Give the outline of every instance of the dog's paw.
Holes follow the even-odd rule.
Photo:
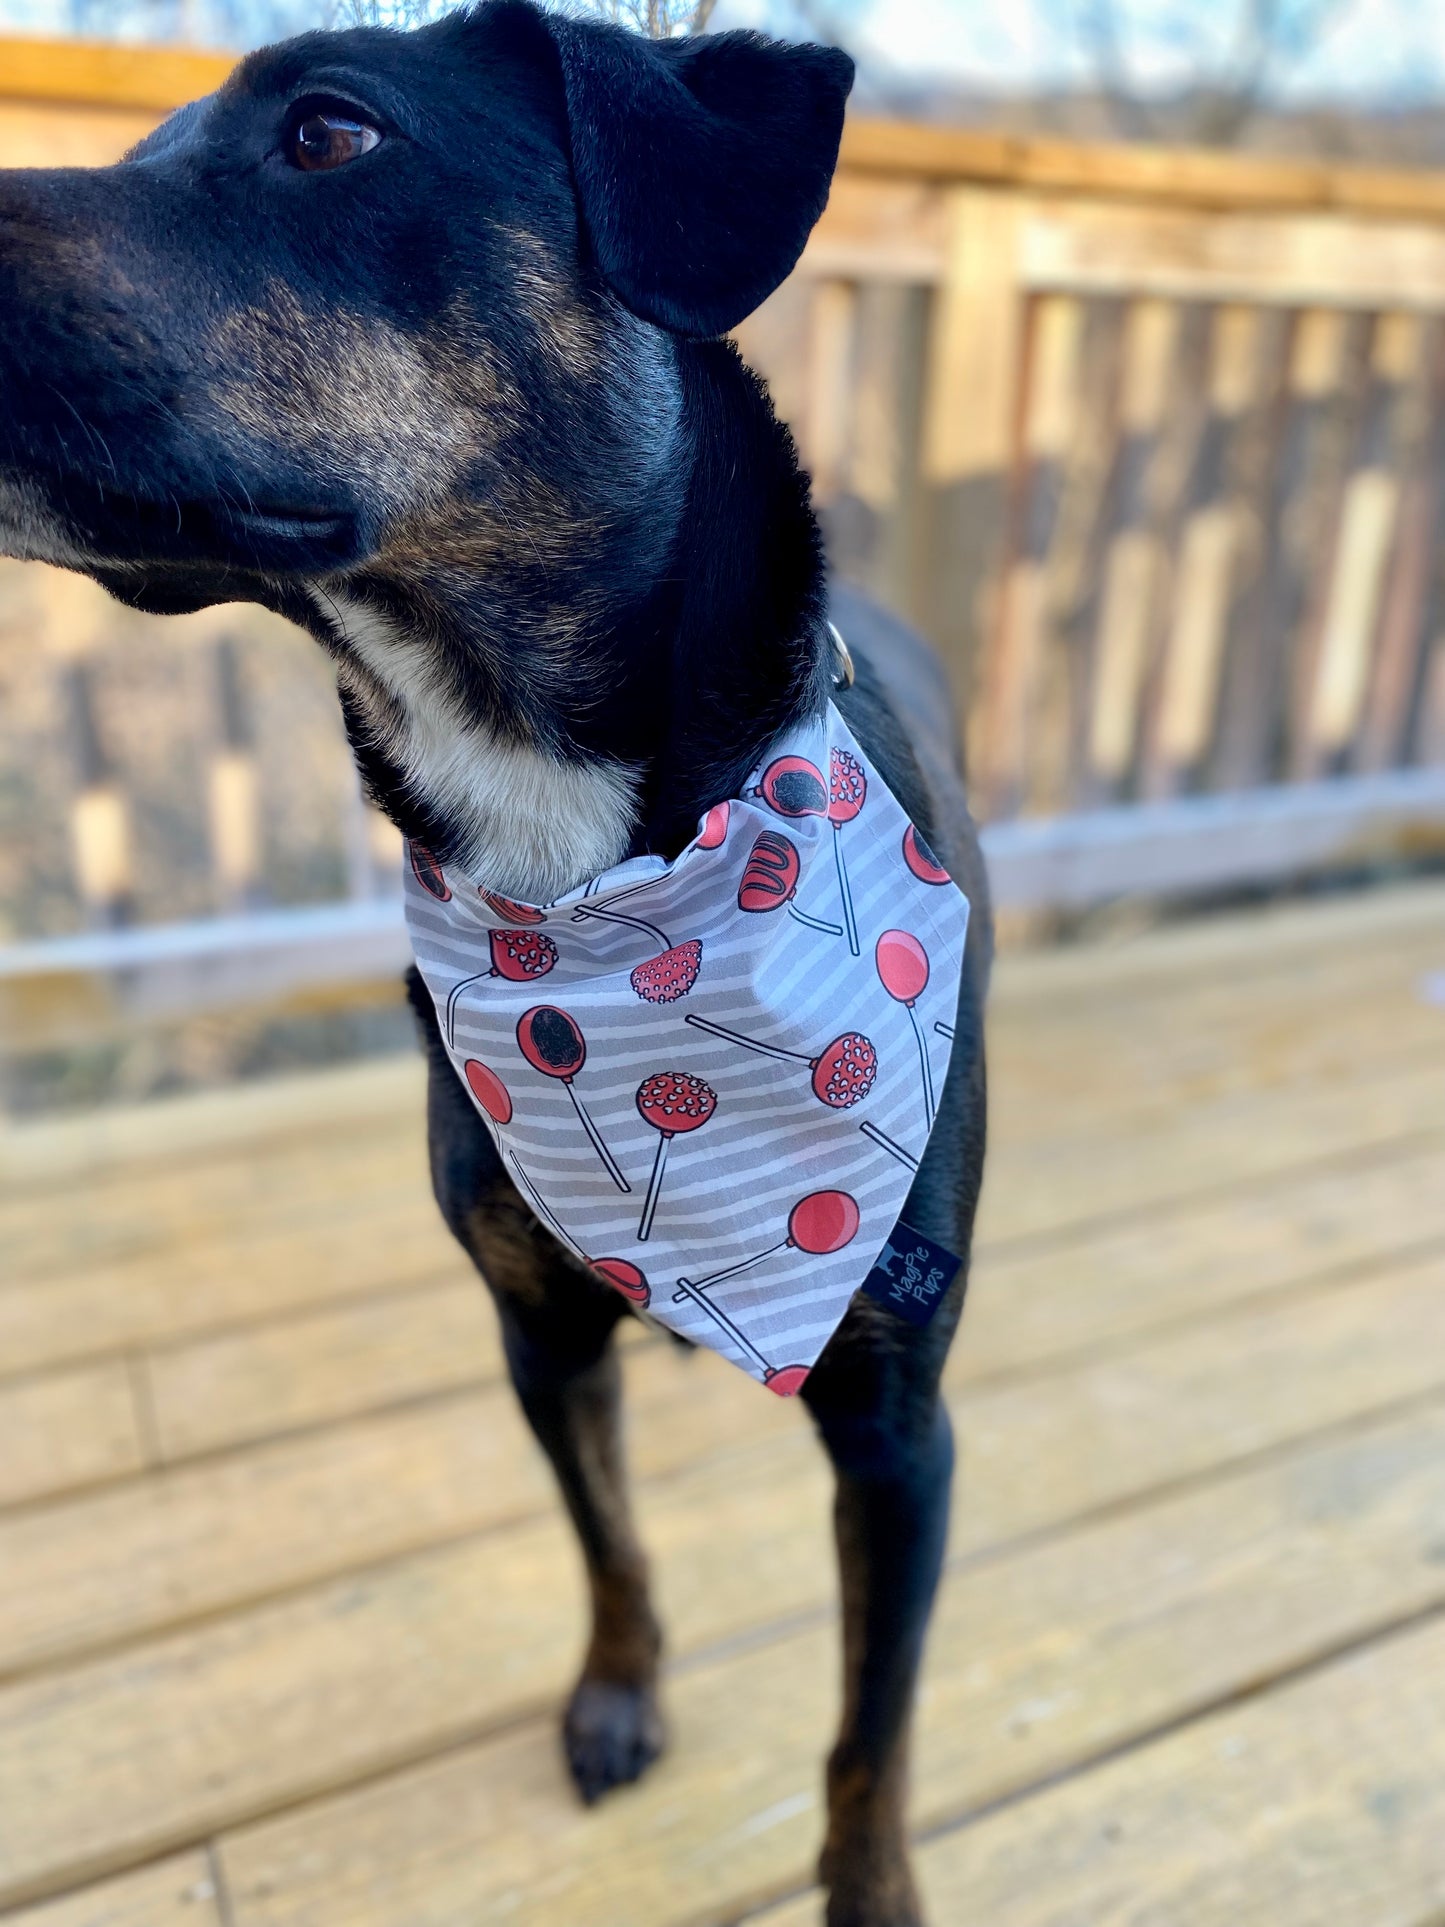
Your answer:
[[[880,1895],[835,1888],[829,1896],[825,1919],[827,1927],[925,1927],[925,1921],[912,1891]]]
[[[570,1772],[584,1802],[591,1806],[611,1789],[638,1780],[664,1749],[665,1731],[654,1689],[583,1678],[575,1690],[563,1720],[563,1741]]]
[[[924,1918],[905,1853],[900,1849],[859,1855],[827,1849],[822,1858],[819,1876],[828,1891],[825,1927],[925,1927]]]

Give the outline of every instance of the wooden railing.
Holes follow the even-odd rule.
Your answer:
[[[838,565],[917,621],[942,648],[967,725],[973,789],[1004,901],[1083,903],[1132,887],[1162,890],[1274,875],[1346,854],[1440,846],[1445,788],[1445,178],[1153,149],[1093,148],[860,121],[849,123],[832,199],[795,275],[739,333],[801,441]],[[0,910],[17,936],[220,914],[201,951],[270,944],[267,905],[350,899],[334,950],[353,948],[395,854],[356,803],[319,655],[255,612],[229,611],[166,626],[128,616],[73,579],[13,569],[0,580],[0,626],[32,625],[0,665],[33,731],[10,729],[0,759],[23,763],[31,861],[8,865]],[[122,152],[167,106],[217,85],[228,63],[213,56],[0,41],[0,165],[105,162]],[[283,747],[247,708],[284,685],[287,699]],[[159,684],[144,750],[128,709]],[[301,820],[325,826],[324,848],[291,833]]]
[[[914,616],[946,649],[967,714],[975,799],[990,819],[1445,761],[1445,392],[1445,180],[1225,156],[1084,148],[863,124],[853,129],[831,205],[795,279],[745,329],[810,457],[839,562]]]

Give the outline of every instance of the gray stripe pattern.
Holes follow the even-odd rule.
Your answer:
[[[720,1353],[781,1394],[796,1391],[891,1233],[929,1134],[952,1046],[934,1025],[954,1021],[969,910],[831,704],[824,718],[780,743],[737,799],[712,811],[676,861],[636,857],[548,907],[506,905],[413,845],[405,884],[408,931],[452,1058],[521,1190],[554,1233],[659,1321]]]

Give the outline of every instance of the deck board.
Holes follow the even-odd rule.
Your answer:
[[[205,1852],[191,1852],[9,1916],[10,1927],[231,1927],[220,1912],[212,1860]]]
[[[1436,1622],[1348,1657],[1318,1673],[1217,1715],[970,1828],[951,1831],[924,1847],[922,1881],[939,1921],[1008,1921],[1011,1927],[1069,1927],[1080,1921],[1188,1922],[1190,1927],[1236,1927],[1245,1918],[1287,1927],[1436,1927],[1445,1893],[1445,1828],[1440,1825],[1440,1787],[1445,1775],[1445,1623]],[[753,1927],[816,1927],[817,1902],[808,1900],[753,1916]]]
[[[673,1756],[644,1788],[582,1814],[561,1782],[552,1713],[582,1639],[576,1557],[543,1464],[501,1383],[494,1324],[425,1191],[417,1066],[403,1062],[0,1136],[0,1909],[31,1927],[471,1927],[481,1922],[700,1927],[762,1908],[770,1927],[817,1920],[807,1886],[836,1665],[826,1474],[800,1410],[764,1399],[736,1372],[645,1338],[628,1346],[632,1457],[669,1634]],[[1222,1922],[1246,1878],[1282,1927],[1440,1927],[1445,1702],[1407,1692],[1407,1655],[1439,1655],[1428,1619],[1445,1597],[1445,1016],[1419,989],[1445,962],[1445,886],[1426,886],[1174,928],[1121,946],[1004,960],[989,1037],[997,1123],[970,1305],[947,1383],[963,1450],[952,1541],[922,1710],[915,1810],[936,1920],[1044,1927],[1114,1918],[1124,1891],[1160,1896],[1150,1922]],[[1351,1844],[1349,1874],[1320,1898],[1323,1825]],[[1235,1827],[1212,1875],[1204,1813],[1271,1816]],[[1200,1737],[1242,1720],[1238,1768]],[[1336,1761],[1326,1745],[1331,1708],[1357,1752]]]
[[[111,1360],[71,1370],[19,1379],[0,1386],[0,1508],[116,1478],[139,1470],[145,1461],[131,1374],[125,1360]]]
[[[1445,1571],[1432,1558],[1427,1518],[1445,1496],[1440,1407],[1420,1438],[1398,1425],[1362,1437],[1353,1453],[1336,1444],[1072,1535],[1003,1564],[951,1576],[934,1630],[921,1727],[914,1808],[924,1828],[1008,1794],[1309,1658],[1445,1601]],[[443,1927],[443,1923],[505,1918],[508,1894],[529,1896],[525,1918],[541,1927],[643,1927],[727,1916],[759,1895],[804,1880],[818,1824],[816,1736],[836,1700],[834,1629],[825,1625],[684,1672],[671,1686],[676,1755],[665,1773],[602,1813],[580,1813],[558,1794],[552,1730],[543,1720],[313,1808],[237,1833],[221,1847],[238,1927],[304,1927],[329,1903],[353,1927]],[[1013,1917],[938,1910],[939,1923]]]

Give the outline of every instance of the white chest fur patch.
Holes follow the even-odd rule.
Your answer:
[[[429,645],[348,598],[328,595],[318,606],[340,628],[356,657],[393,700],[395,712],[377,711],[359,678],[349,689],[374,723],[378,745],[432,812],[454,828],[461,840],[459,864],[473,877],[499,893],[526,901],[549,901],[622,859],[637,816],[637,775],[618,763],[565,760],[503,739],[465,715],[439,673]]]

